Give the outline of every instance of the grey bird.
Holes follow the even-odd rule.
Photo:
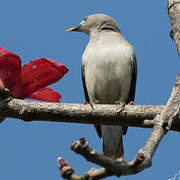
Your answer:
[[[90,35],[90,39],[86,48],[82,56],[82,78],[84,90],[85,98],[87,102],[93,102],[97,100],[102,104],[114,104],[117,100],[121,103],[128,103],[134,101],[136,85],[137,71],[136,57],[132,45],[124,39],[121,33],[117,23],[114,19],[109,16],[102,14],[94,14],[88,16],[81,22],[79,26],[68,29],[67,32],[74,31],[83,32]],[[118,126],[110,125],[95,125],[96,130],[99,136],[99,137],[103,137],[103,152],[104,154],[117,160],[124,161],[124,151],[122,138],[122,134],[126,134],[127,127]]]

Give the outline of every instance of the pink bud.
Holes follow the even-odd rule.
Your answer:
[[[65,158],[59,157],[57,160],[59,170],[60,168],[60,171],[63,167],[68,166],[69,166],[68,162],[63,159]]]

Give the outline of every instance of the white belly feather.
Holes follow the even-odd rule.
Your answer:
[[[87,52],[87,48],[83,55],[83,63],[85,70],[85,79],[89,97],[91,101],[93,101],[97,99],[102,103],[107,104],[111,104],[118,100],[122,102],[126,101],[128,97],[131,81],[131,61],[132,55],[131,58],[128,51],[127,53],[128,48],[131,50],[129,47],[120,47],[121,46],[112,47],[104,46],[103,44],[103,50],[102,47],[101,47],[94,49],[92,49],[92,52],[87,46],[88,50]]]

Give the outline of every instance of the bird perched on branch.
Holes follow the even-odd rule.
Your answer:
[[[102,14],[94,14],[88,16],[81,22],[79,26],[68,29],[67,32],[74,31],[83,32],[91,36],[88,44],[82,56],[82,78],[84,89],[85,98],[87,102],[93,102],[97,100],[103,104],[114,104],[117,100],[121,103],[129,103],[130,101],[134,101],[136,85],[137,70],[136,57],[132,45],[125,40],[121,34],[120,30],[117,23],[114,19],[109,16]],[[126,134],[127,127],[108,125],[95,125],[99,137],[103,137],[103,153],[106,155],[118,160],[123,161],[124,157],[124,151],[122,138],[122,134]]]

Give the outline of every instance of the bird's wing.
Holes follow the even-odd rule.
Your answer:
[[[132,69],[132,71],[131,78],[132,76],[131,81],[131,86],[127,102],[128,104],[130,101],[134,101],[135,95],[136,86],[137,72],[137,66],[136,57],[137,56],[133,55],[132,64],[131,63]]]
[[[132,101],[134,101],[135,95],[136,86],[137,74],[137,65],[135,53],[132,58],[132,62],[131,67],[132,65],[131,80],[131,87],[129,93],[128,99],[126,103],[128,103]],[[123,134],[124,136],[127,132],[128,126],[123,126]]]
[[[90,101],[87,90],[85,79],[85,68],[83,64],[82,63],[81,69],[81,73],[83,86],[84,90],[85,99],[89,104]],[[101,139],[102,136],[102,134],[101,130],[100,125],[94,125],[98,135]]]

